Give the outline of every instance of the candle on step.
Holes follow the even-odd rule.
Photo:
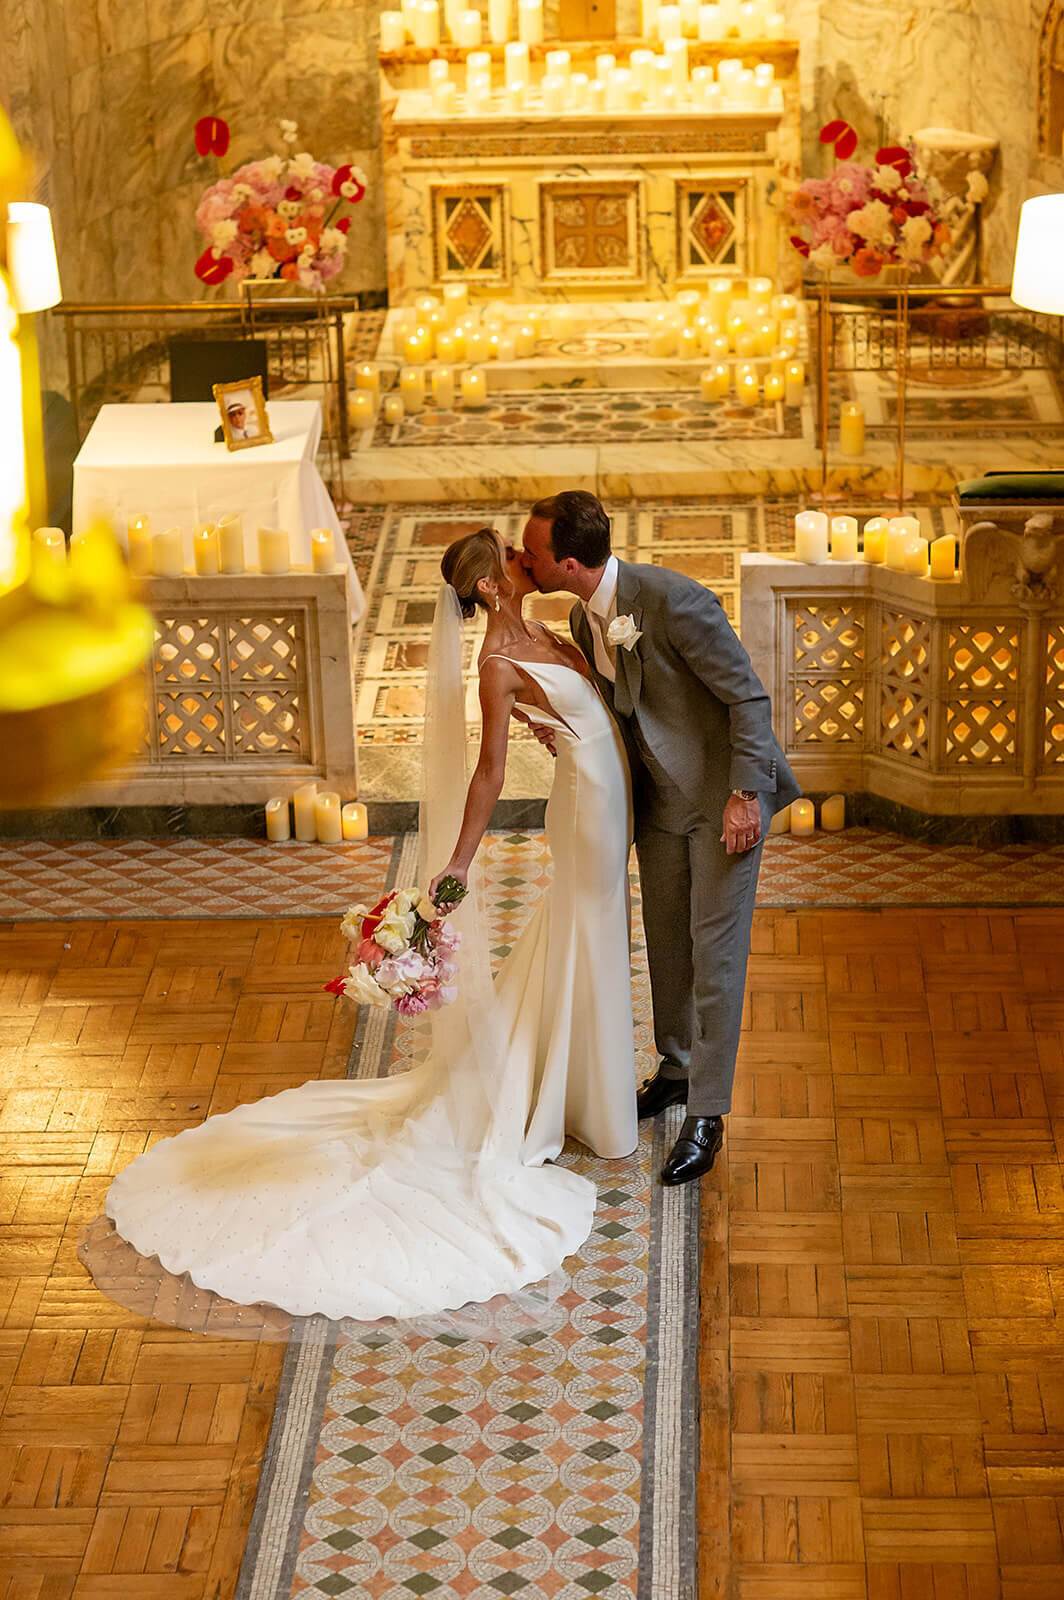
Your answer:
[[[366,362],[358,366],[356,370],[356,390],[365,391],[375,395],[380,393],[380,370],[378,365]]]
[[[363,431],[372,427],[375,413],[375,394],[357,388],[354,393],[349,395],[348,413],[350,426],[357,431]]]
[[[801,406],[805,379],[805,370],[804,363],[800,361],[793,361],[787,365],[785,376],[785,403],[788,407]]]
[[[368,837],[368,814],[366,805],[358,802],[350,802],[342,807],[341,817],[343,836],[344,840],[360,840]]]
[[[383,409],[384,421],[389,425],[394,426],[402,421],[405,414],[405,407],[402,397],[396,394],[390,394],[384,398]]]
[[[129,520],[127,524],[129,563],[131,570],[135,575],[145,576],[151,573],[152,566],[150,519],[146,514],[142,514]]]
[[[193,537],[193,547],[194,569],[197,575],[216,575],[219,571],[219,539],[217,527],[213,524],[206,524],[196,530]]]
[[[676,326],[666,312],[658,312],[652,318],[649,327],[647,353],[651,358],[662,358],[671,356],[675,353],[676,335]]]
[[[473,10],[463,10],[455,16],[455,43],[460,47],[466,49],[478,49],[481,43],[481,21],[480,12]]]
[[[871,564],[879,564],[885,562],[888,522],[885,517],[870,518],[865,524],[863,531],[863,548],[864,560]]]
[[[770,834],[780,834],[788,832],[790,827],[790,805],[784,807],[773,815],[769,828]]]
[[[520,41],[529,44],[541,43],[543,39],[543,9],[542,0],[518,0],[518,36]]]
[[[745,406],[752,406],[757,404],[760,393],[760,388],[757,376],[752,372],[745,372],[738,376],[736,383],[736,393],[739,403]]]
[[[285,797],[274,797],[267,801],[265,807],[265,823],[267,839],[271,842],[282,842],[291,839],[290,813],[289,802]]]
[[[714,333],[708,340],[707,354],[717,362],[725,361],[729,355],[730,343],[726,333]]]
[[[453,410],[455,398],[455,377],[453,369],[442,367],[435,370],[432,374],[432,381],[433,399],[438,409],[448,411]]]
[[[385,11],[380,14],[380,52],[391,53],[402,49],[405,42],[405,28],[402,13],[398,11]]]
[[[62,529],[47,527],[41,527],[34,530],[32,537],[32,557],[34,564],[49,566],[63,566],[67,558],[66,538]]]
[[[824,562],[828,559],[828,519],[825,513],[807,510],[799,513],[795,519],[795,557],[800,562],[816,564]]]
[[[318,788],[317,781],[311,781],[297,788],[293,796],[294,831],[296,839],[302,842],[313,842],[316,837],[316,820],[315,811]]]
[[[315,802],[315,829],[317,842],[324,844],[334,844],[342,841],[342,826],[340,796],[335,792],[327,791],[317,794]]]
[[[957,543],[954,535],[946,535],[932,541],[930,547],[930,578],[938,580],[952,580],[956,575],[956,561]]]
[[[506,44],[504,53],[505,67],[505,82],[508,88],[527,88],[529,81],[529,51],[527,42],[514,41]]]
[[[789,830],[795,837],[807,837],[813,834],[815,827],[815,809],[812,801],[803,798],[799,798],[792,802],[790,808]]]
[[[489,35],[492,42],[498,44],[505,44],[509,37],[510,15],[510,0],[489,0]]]
[[[784,401],[785,391],[785,380],[782,374],[770,372],[763,380],[763,395],[766,403],[775,403]]]
[[[469,368],[461,373],[461,397],[464,408],[483,408],[487,402],[486,376],[481,368]]]
[[[231,574],[245,571],[243,519],[239,514],[231,513],[220,518],[217,525],[219,537],[219,567],[221,572]]]
[[[335,542],[334,533],[331,528],[315,528],[311,533],[312,568],[315,573],[331,572],[335,565]]]
[[[831,560],[851,562],[857,560],[858,523],[856,517],[846,515],[833,517],[831,521]]]
[[[436,0],[421,0],[413,13],[413,42],[419,49],[430,49],[440,44],[439,6]]]
[[[290,566],[290,543],[287,530],[264,527],[259,527],[258,534],[259,568],[262,573],[275,575],[289,571]]]
[[[182,531],[178,526],[154,534],[152,538],[152,571],[155,576],[181,576],[184,571],[183,540]]]
[[[839,447],[842,454],[850,456],[862,456],[865,448],[865,413],[863,407],[858,404],[845,404],[841,409],[840,416]]]
[[[527,324],[523,324],[518,327],[514,336],[515,344],[515,354],[518,359],[522,359],[534,355],[536,346],[536,332],[534,326]]]
[[[846,821],[846,803],[844,794],[835,794],[822,801],[820,809],[820,825],[823,831],[828,832],[842,831],[845,827]]]
[[[409,414],[420,412],[425,403],[425,374],[420,368],[407,367],[401,370],[399,380],[399,390],[404,409]]]
[[[724,24],[720,4],[705,4],[698,7],[698,36],[701,41],[711,42],[721,40],[724,35]]]

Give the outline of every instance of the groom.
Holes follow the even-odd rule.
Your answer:
[[[763,833],[772,815],[801,793],[773,733],[769,698],[716,597],[691,579],[664,568],[620,562],[610,551],[610,521],[596,496],[571,489],[534,504],[523,535],[526,566],[541,592],[567,591],[578,597],[569,618],[572,634],[590,664],[625,738],[632,769],[638,857],[660,1072],[638,1095],[639,1115],[652,1116],[671,1104],[685,1102],[688,1114],[660,1175],[665,1184],[678,1185],[710,1171],[723,1140],[723,1115],[729,1110],[740,1031],[747,960]]]

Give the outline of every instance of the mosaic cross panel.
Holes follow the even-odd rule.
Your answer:
[[[509,278],[509,267],[506,240],[508,235],[506,186],[496,184],[432,186],[432,203],[435,273],[437,280],[503,284]]]
[[[642,184],[637,180],[576,180],[539,184],[541,275],[544,280],[590,282],[638,281],[644,277],[644,236]]]
[[[681,181],[676,183],[677,271],[681,277],[709,277],[725,272],[743,272],[746,264],[745,184],[743,180],[731,180],[725,184]]]

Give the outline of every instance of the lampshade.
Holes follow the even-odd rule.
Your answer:
[[[1036,311],[1064,315],[1064,194],[1051,194],[1027,200],[1022,206],[1017,238],[1011,298],[1017,304]]]
[[[9,272],[12,298],[16,311],[21,314],[39,312],[57,304],[62,299],[50,213],[45,205],[27,202],[11,202],[8,207],[7,239]]]

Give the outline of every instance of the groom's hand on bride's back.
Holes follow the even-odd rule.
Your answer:
[[[549,752],[552,756],[556,756],[555,736],[554,731],[544,724],[535,721],[526,715],[515,709],[512,713],[514,719],[520,721],[530,728],[534,736]]]

